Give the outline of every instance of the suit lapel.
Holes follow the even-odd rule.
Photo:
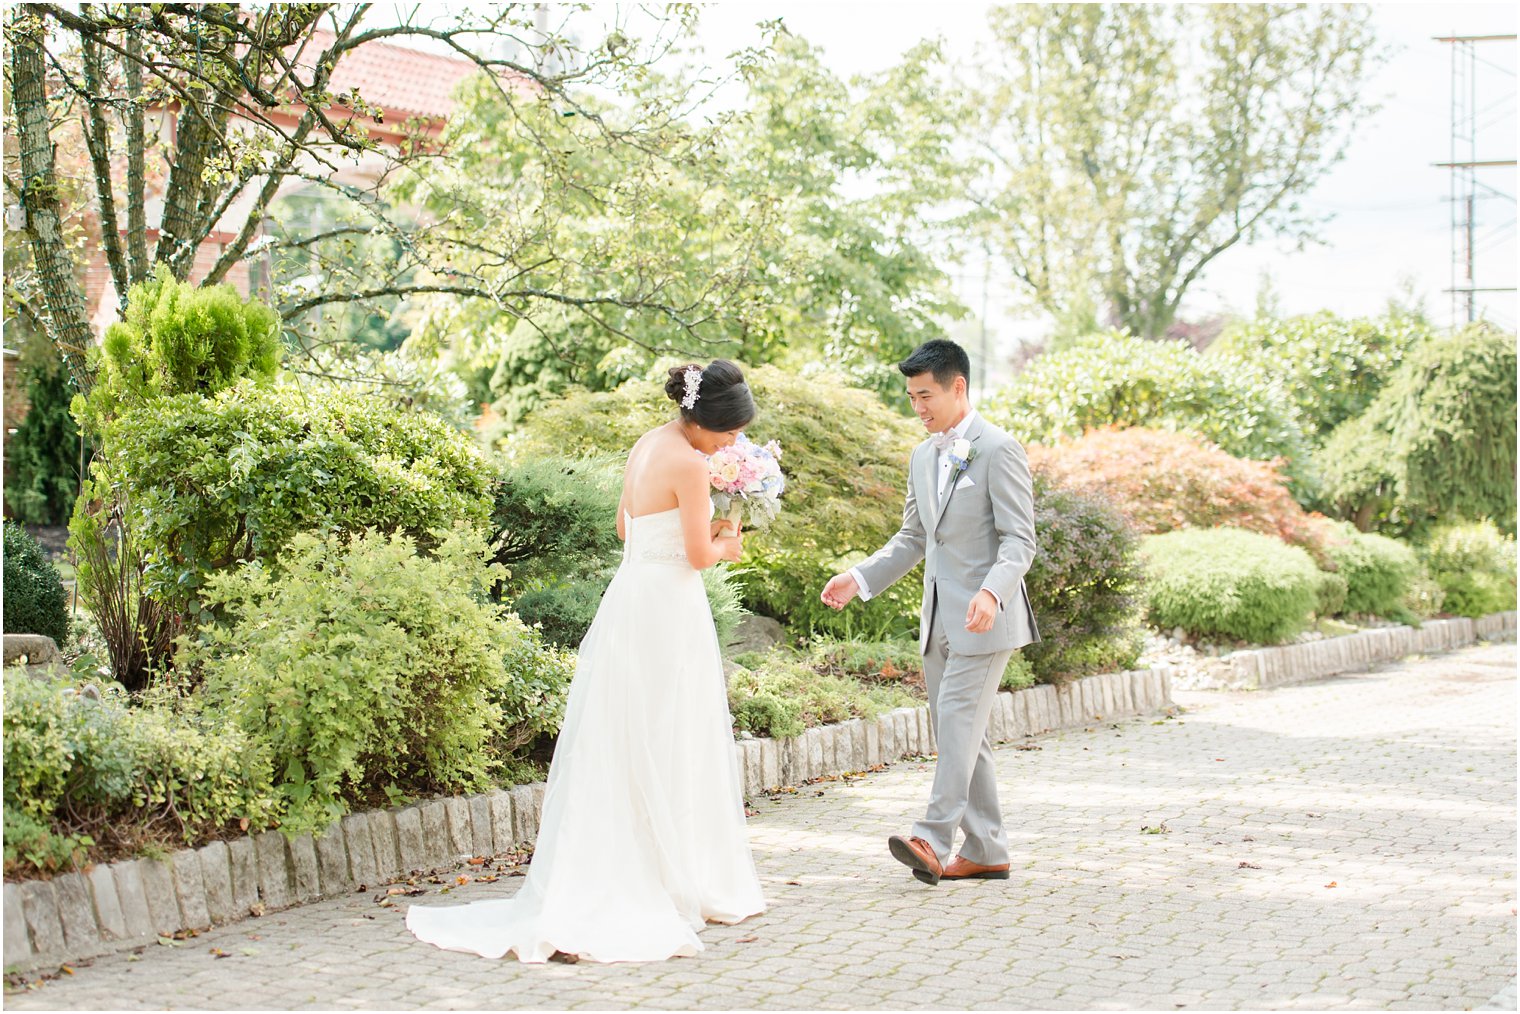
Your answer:
[[[922,488],[927,495],[919,497],[920,503],[927,503],[930,522],[928,529],[931,533],[937,525],[940,509],[937,487],[937,455],[932,443],[926,442],[921,455],[925,463],[919,467],[923,477]]]
[[[951,499],[954,495],[960,480],[969,470],[969,462],[965,469],[952,473],[949,487],[945,492],[942,500],[937,503],[937,512],[934,519],[934,530],[938,525],[948,508]],[[985,428],[984,420],[978,415],[966,432],[966,437],[970,442],[974,452]],[[938,484],[938,476],[936,467],[933,476],[936,493]],[[931,454],[931,458],[937,457]]]

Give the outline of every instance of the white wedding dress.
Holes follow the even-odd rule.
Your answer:
[[[678,509],[628,518],[624,557],[583,642],[548,780],[535,856],[517,896],[456,906],[412,906],[405,922],[419,940],[496,959],[513,950],[523,962],[544,962],[557,950],[595,961],[649,961],[696,954],[704,948],[697,934],[707,920],[734,924],[765,909],[747,838],[743,801],[719,648],[701,576],[686,558]]]

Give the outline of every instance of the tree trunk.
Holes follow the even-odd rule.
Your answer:
[[[43,41],[47,21],[39,5],[24,5],[24,13],[11,22],[12,98],[23,180],[21,196],[37,274],[47,310],[46,330],[64,358],[79,390],[88,392],[93,379],[86,358],[93,336],[82,290],[75,273],[75,265],[63,235],[53,147],[51,143]]]
[[[110,135],[103,109],[106,102],[99,46],[87,36],[83,41],[83,62],[86,91],[85,107],[81,112],[83,132],[91,160],[99,208],[102,242],[117,294],[118,307],[124,309],[129,281],[118,221],[110,156]]]
[[[145,131],[141,69],[141,42],[135,30],[129,30],[126,42],[125,81],[128,103],[125,113],[127,160],[127,236],[129,284],[136,284],[146,280],[149,271],[146,237],[145,193],[146,189],[145,166]],[[130,16],[136,16],[129,7]]]

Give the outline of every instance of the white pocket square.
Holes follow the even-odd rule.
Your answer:
[[[974,481],[968,476],[967,477],[963,477],[955,484],[954,489],[959,490],[971,487],[975,485]]]

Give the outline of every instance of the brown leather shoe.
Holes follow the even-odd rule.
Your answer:
[[[948,880],[971,879],[995,879],[1004,880],[1009,879],[1009,864],[986,866],[975,863],[957,855],[942,873],[942,878]]]
[[[937,885],[943,873],[943,869],[933,848],[926,840],[916,837],[906,837],[894,835],[889,838],[889,848],[893,857],[911,868],[916,879],[932,886]]]

